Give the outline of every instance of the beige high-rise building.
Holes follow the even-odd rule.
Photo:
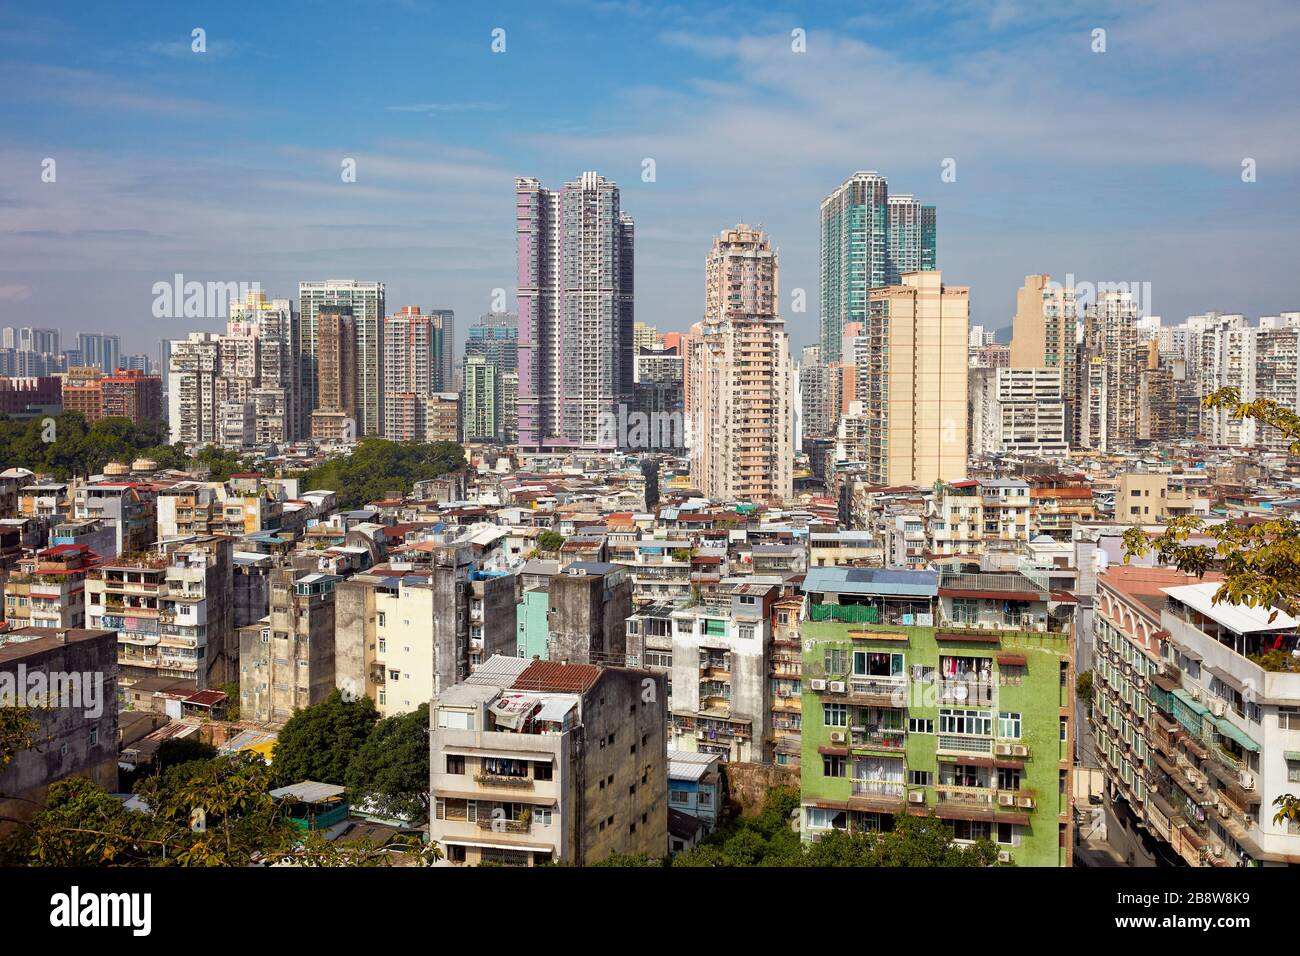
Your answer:
[[[965,479],[967,463],[969,288],[944,286],[938,270],[903,274],[901,284],[870,290],[872,305],[866,324],[868,358],[861,370],[860,390],[867,422],[866,450],[867,480],[883,485],[920,484]]]
[[[719,500],[769,501],[786,499],[793,488],[793,415],[792,373],[784,322],[777,314],[777,256],[763,230],[743,224],[720,233],[706,261],[706,319],[692,328],[687,345],[687,376],[691,398],[689,414],[692,480],[706,496]]]
[[[1145,365],[1145,357],[1141,356],[1136,324],[1138,317],[1137,306],[1130,292],[1107,292],[1099,295],[1098,300],[1087,306],[1084,323],[1083,379],[1079,387],[1077,442],[1082,447],[1109,453],[1131,449],[1137,441],[1138,427],[1137,401],[1140,368]]]
[[[356,420],[358,415],[356,328],[351,306],[327,306],[319,307],[316,323],[316,363],[317,407],[312,416],[312,438],[331,440],[350,440],[360,435]]]
[[[1067,438],[1074,433],[1074,415],[1076,387],[1078,322],[1075,289],[1052,283],[1050,275],[1027,275],[1024,284],[1017,292],[1017,307],[1014,315],[1009,367],[1019,369],[1046,368],[1060,368],[1062,375],[1062,392],[1065,408]]]

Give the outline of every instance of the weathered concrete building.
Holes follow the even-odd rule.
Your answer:
[[[616,853],[644,853],[656,858],[667,853],[666,684],[662,675],[635,669],[493,657],[463,683],[446,689],[431,704],[431,793],[434,803],[429,835],[453,864],[497,863],[526,866],[549,862],[591,864]]]
[[[596,562],[574,562],[552,577],[549,586],[549,660],[556,661],[621,664],[626,662],[626,619],[632,612],[632,583],[627,570],[619,565]]]
[[[275,568],[271,573],[269,613],[261,622],[239,629],[241,717],[266,722],[287,720],[295,710],[322,702],[335,688],[335,636],[337,576],[290,565]]]
[[[14,828],[5,818],[30,819],[43,802],[50,783],[70,776],[85,776],[110,792],[117,789],[117,634],[107,630],[23,628],[0,634],[0,706],[29,706],[37,727],[32,735],[40,746],[19,749],[10,763],[0,766],[0,837]]]

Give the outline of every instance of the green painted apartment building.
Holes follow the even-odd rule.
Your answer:
[[[815,567],[807,573],[802,628],[801,828],[806,840],[830,829],[856,830],[888,829],[897,813],[934,814],[946,822],[960,842],[988,836],[998,844],[1001,862],[1024,866],[1069,866],[1072,860],[1071,791],[1073,679],[1073,599],[1049,588],[1045,577],[1032,572],[974,573]]]

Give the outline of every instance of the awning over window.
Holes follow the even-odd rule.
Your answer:
[[[1222,735],[1234,741],[1244,749],[1253,753],[1258,753],[1261,748],[1251,737],[1226,718],[1221,717],[1216,719],[1216,727]]]

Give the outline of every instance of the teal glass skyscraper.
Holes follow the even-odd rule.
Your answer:
[[[875,171],[858,171],[836,189],[820,204],[820,339],[822,362],[841,361],[841,341],[846,324],[865,320],[868,311],[870,289],[899,283],[904,272],[936,270],[936,207],[923,205],[908,194],[889,198],[887,178]]]

